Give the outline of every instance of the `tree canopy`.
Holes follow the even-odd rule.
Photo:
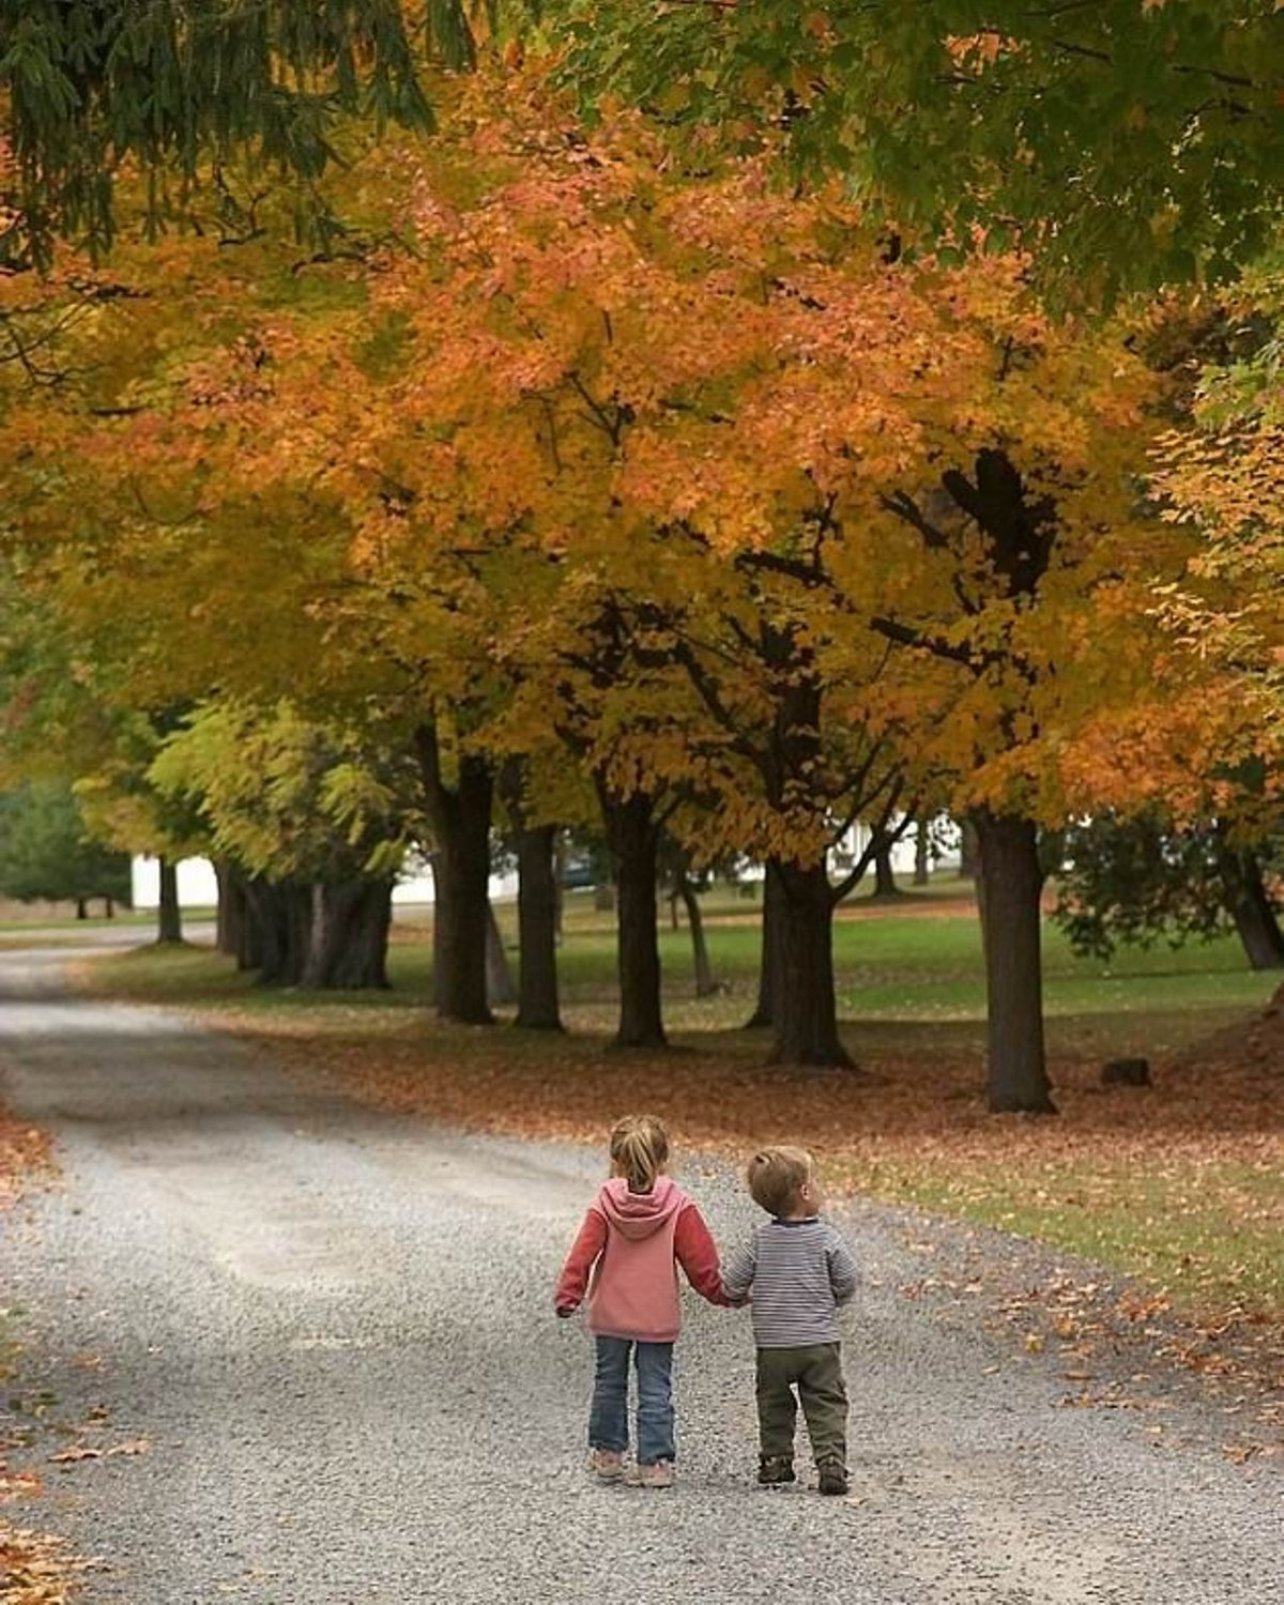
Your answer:
[[[349,116],[429,128],[433,117],[422,79],[428,64],[463,65],[474,58],[475,43],[464,0],[427,0],[416,12],[393,0],[4,0],[0,8],[0,96],[7,139],[0,171],[6,229],[0,240],[10,261],[32,249],[44,256],[57,233],[102,249],[114,238],[116,178],[139,168],[151,176],[147,215],[154,225],[178,209],[188,186],[231,157],[295,177],[305,188],[322,177],[334,157],[334,125]]]
[[[333,189],[351,224],[341,250],[303,251],[276,225],[293,192],[229,161],[220,178],[240,212],[150,244],[131,228],[106,265],[69,250],[48,274],[0,278],[0,444],[9,482],[5,549],[34,626],[13,661],[15,726],[29,735],[61,678],[122,749],[83,753],[103,821],[134,820],[140,784],[187,805],[273,947],[271,974],[334,985],[349,909],[363,906],[362,984],[382,984],[390,845],[414,838],[432,852],[439,895],[438,1007],[450,1018],[485,1024],[486,891],[497,795],[541,884],[547,971],[553,972],[551,827],[595,820],[608,844],[620,895],[621,1044],[663,1043],[654,898],[662,837],[696,868],[741,853],[765,862],[779,936],[777,1057],[841,1064],[828,927],[847,882],[830,876],[829,851],[854,819],[885,836],[897,811],[968,814],[981,840],[995,1106],[1049,1108],[1040,1008],[1041,835],[1108,806],[1126,814],[1163,795],[1178,823],[1276,816],[1277,538],[1234,469],[1271,430],[1269,337],[1255,338],[1235,394],[1257,398],[1229,431],[1196,365],[1245,320],[1237,308],[1178,293],[1049,313],[1032,254],[995,235],[981,252],[900,240],[842,173],[782,186],[778,132],[708,145],[697,168],[653,115],[616,106],[609,123],[587,126],[540,66],[493,64],[441,86],[441,134],[357,139]],[[123,178],[117,203],[145,216],[146,183]]]
[[[916,7],[889,0],[750,0],[681,6],[658,0],[572,0],[557,10],[556,26],[571,38],[563,72],[584,99],[605,117],[621,95],[675,126],[706,126],[749,145],[780,137],[797,168],[809,174],[839,172],[909,238],[1037,250],[1043,271],[1074,279],[1074,292],[1106,299],[1120,288],[1230,278],[1270,240],[1284,192],[1284,15],[1272,0],[1081,0],[1033,6],[1026,0],[952,0]]]
[[[427,128],[434,120],[427,85],[435,68],[468,66],[506,31],[553,50],[583,106],[609,121],[622,99],[644,107],[672,132],[713,128],[725,149],[783,146],[794,169],[811,177],[841,173],[866,206],[877,208],[899,244],[1033,250],[1064,288],[1102,301],[1122,288],[1233,277],[1269,241],[1284,191],[1284,21],[1274,0],[1082,0],[1033,7],[1024,0],[944,0],[927,8],[883,0],[726,0],[676,5],[664,0],[427,0],[308,0],[109,0],[2,0],[0,82],[7,137],[1,173],[9,259],[46,250],[55,231],[104,247],[113,236],[115,178],[137,167],[151,175],[147,213],[153,224],[176,212],[205,165],[235,156],[295,177],[303,193],[295,221],[326,212],[314,187],[334,160],[336,127],[354,116]]]

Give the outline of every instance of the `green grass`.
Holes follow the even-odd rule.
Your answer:
[[[154,930],[157,924],[157,911],[148,909],[140,910],[118,908],[116,914],[109,919],[95,909],[86,919],[81,920],[72,915],[60,915],[53,917],[32,916],[19,919],[0,918],[0,940],[12,939],[13,945],[21,945],[23,938],[35,930],[65,932],[71,935],[90,935],[99,929],[111,929],[122,926],[137,927],[143,930]],[[215,920],[217,910],[211,908],[191,908],[183,911],[184,923],[202,923]]]
[[[1051,1051],[1170,1052],[1264,1004],[1277,981],[1270,974],[1250,971],[1234,936],[1181,948],[1123,949],[1110,964],[1075,956],[1059,930],[1049,923],[1044,930],[1045,1011]],[[839,1012],[860,1035],[876,1039],[890,1026],[907,1050],[979,1052],[984,1037],[985,995],[979,924],[964,910],[930,918],[908,897],[868,918],[873,906],[858,900],[843,906],[833,932]],[[390,993],[324,994],[262,988],[207,948],[145,948],[107,955],[93,967],[101,983],[118,995],[178,1002],[186,1000],[269,1012],[330,1006],[372,1009],[420,1008],[426,1003],[430,981],[430,925],[414,918],[398,930],[389,954]],[[726,990],[710,1000],[694,999],[689,933],[662,925],[659,936],[668,1015],[674,1031],[689,1033],[732,1029],[750,1012],[756,989],[760,942],[757,903],[724,894],[707,899],[706,922],[712,964]],[[614,916],[594,910],[587,893],[568,896],[564,940],[559,952],[559,983],[568,1016],[583,1029],[610,1030],[616,994]],[[498,911],[507,942],[515,938],[515,911],[505,906]],[[959,898],[956,882],[931,893]]]
[[[867,1190],[941,1214],[949,1214],[1044,1243],[1166,1289],[1179,1309],[1272,1311],[1284,1319],[1281,1257],[1284,1252],[1284,1180],[1276,1163],[1176,1158],[1154,1169],[1084,1155],[1039,1167],[1034,1179],[1026,1168],[980,1164],[955,1175],[909,1166],[878,1179],[862,1178]]]

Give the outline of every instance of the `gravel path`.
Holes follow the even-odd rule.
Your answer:
[[[0,1276],[26,1350],[8,1392],[52,1493],[33,1515],[97,1557],[86,1598],[135,1605],[399,1605],[409,1601],[464,1605],[653,1605],[691,1597],[722,1605],[1284,1605],[1284,1479],[1272,1460],[1233,1465],[1217,1451],[1218,1425],[1182,1403],[1184,1431],[1157,1443],[1144,1412],[1068,1409],[1057,1368],[983,1332],[967,1309],[902,1296],[923,1268],[901,1214],[868,1206],[839,1213],[867,1277],[844,1340],[853,1411],[853,1499],[824,1501],[807,1488],[765,1493],[753,1487],[752,1349],[746,1319],[688,1300],[679,1356],[680,1485],[671,1494],[594,1486],[582,1467],[590,1343],[580,1323],[557,1324],[548,1308],[552,1279],[602,1165],[596,1152],[455,1136],[312,1092],[249,1049],[157,1011],[66,999],[58,978],[67,950],[0,955],[0,1096],[56,1133],[64,1182],[3,1221]],[[724,1238],[747,1229],[753,1209],[725,1175],[685,1175]],[[70,1446],[105,1452],[56,1467],[47,1457]]]

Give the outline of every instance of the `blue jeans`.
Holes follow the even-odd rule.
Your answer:
[[[673,1344],[638,1341],[600,1335],[596,1337],[595,1383],[589,1423],[590,1447],[623,1452],[628,1448],[628,1395],[630,1355],[633,1351],[637,1375],[637,1458],[640,1465],[675,1458],[672,1382]]]

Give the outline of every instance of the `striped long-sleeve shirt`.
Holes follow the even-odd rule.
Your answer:
[[[734,1253],[723,1267],[723,1289],[731,1301],[740,1302],[750,1295],[754,1340],[759,1348],[801,1347],[838,1341],[836,1309],[854,1296],[858,1275],[850,1252],[836,1228],[816,1217],[802,1220],[774,1219],[756,1229],[751,1242]]]

